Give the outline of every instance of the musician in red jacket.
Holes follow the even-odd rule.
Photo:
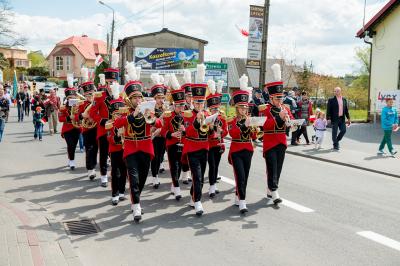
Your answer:
[[[278,186],[287,147],[287,141],[285,132],[290,119],[293,119],[290,109],[283,104],[283,82],[281,80],[280,68],[279,64],[276,64],[271,67],[276,81],[266,84],[265,86],[268,90],[270,98],[270,102],[266,105],[260,105],[259,110],[261,115],[267,118],[263,128],[264,132],[263,143],[263,155],[265,159],[267,171],[268,187],[267,196],[271,198],[276,205],[282,202],[282,201],[278,193]]]
[[[190,206],[195,208],[195,212],[197,216],[201,216],[203,213],[203,208],[201,202],[202,190],[207,162],[207,156],[209,148],[209,143],[208,139],[209,131],[209,125],[205,125],[205,118],[209,115],[205,108],[205,104],[207,88],[207,84],[204,84],[205,68],[203,64],[197,65],[197,84],[193,84],[191,85],[194,109],[185,111],[184,114],[185,138],[182,156],[182,161],[186,158],[188,159],[189,165],[192,175],[192,184],[190,192],[191,196]]]
[[[101,179],[101,187],[107,187],[108,180],[107,173],[107,168],[108,150],[109,150],[107,138],[107,132],[105,128],[105,124],[111,117],[110,108],[111,108],[110,104],[111,100],[119,98],[117,91],[117,97],[113,96],[111,85],[118,80],[119,70],[113,68],[104,69],[104,76],[99,75],[100,79],[100,84],[106,84],[101,87],[106,86],[106,88],[95,95],[92,107],[89,112],[88,117],[94,120],[97,124],[97,137],[99,149],[99,159]]]
[[[222,91],[223,81],[218,81],[218,88],[216,89],[215,83],[212,79],[208,81],[208,86],[210,93],[207,97],[207,107],[211,115],[219,114],[215,120],[211,125],[212,129],[213,129],[209,135],[208,170],[209,168],[208,175],[210,187],[209,190],[209,197],[214,198],[219,192],[216,186],[217,179],[219,166],[222,154],[225,150],[224,142],[224,138],[228,133],[227,128],[226,117],[224,113],[220,111],[222,95],[221,93]]]
[[[247,87],[248,81],[248,77],[244,75],[240,78],[240,89],[236,91],[231,95],[236,109],[236,116],[227,120],[228,128],[232,140],[228,156],[228,161],[233,167],[236,186],[236,190],[235,205],[240,207],[239,208],[240,213],[246,213],[248,210],[246,204],[246,191],[250,168],[254,149],[252,141],[256,139],[256,135],[254,129],[250,126],[249,101],[249,92]]]
[[[81,134],[81,129],[79,125],[79,121],[74,121],[75,117],[72,110],[78,110],[78,105],[77,90],[73,86],[73,78],[68,76],[68,83],[69,87],[65,91],[65,105],[60,108],[59,115],[59,122],[63,123],[61,135],[65,140],[67,144],[68,160],[69,158],[68,166],[72,170],[74,170],[76,166],[74,161],[75,157],[75,151],[79,138],[80,132]],[[74,102],[74,107],[72,106],[72,102]]]
[[[116,119],[113,125],[117,128],[124,128],[124,148],[123,157],[126,163],[129,181],[130,183],[131,207],[133,211],[134,221],[139,222],[142,217],[142,211],[140,203],[140,196],[145,184],[149,170],[151,161],[154,157],[154,149],[151,137],[151,129],[153,125],[146,123],[146,118],[140,111],[140,105],[143,100],[142,91],[143,85],[137,78],[139,75],[133,71],[135,71],[134,63],[130,63],[127,69],[130,80],[124,87],[124,100],[129,110],[129,114]]]
[[[183,147],[183,138],[185,130],[184,125],[183,113],[185,104],[185,93],[184,89],[181,89],[177,81],[175,76],[173,76],[172,88],[170,91],[172,97],[174,110],[164,112],[163,121],[164,119],[163,126],[160,134],[166,138],[166,146],[168,159],[172,181],[171,188],[171,193],[175,195],[175,199],[179,201],[182,197],[179,182],[179,180],[182,168],[181,159]]]
[[[89,118],[84,118],[83,115],[86,111],[87,113],[91,107],[93,100],[93,94],[96,90],[93,81],[87,81],[81,84],[81,88],[86,99],[82,104],[80,104],[78,113],[76,115],[75,120],[80,121],[82,128],[82,133],[85,145],[85,161],[89,179],[93,181],[96,176],[95,168],[97,164],[97,160],[98,148],[96,136],[97,131],[96,122]]]
[[[160,171],[160,167],[164,157],[165,151],[165,142],[166,142],[165,138],[160,134],[161,132],[162,123],[156,123],[152,130],[152,140],[154,148],[154,158],[151,162],[151,171],[153,179],[152,180],[153,188],[158,189],[160,183],[158,175]],[[154,85],[151,89],[151,95],[156,102],[154,113],[155,114],[155,118],[159,118],[163,115],[164,111],[164,105],[166,90],[164,86],[161,81],[161,76],[157,73],[153,73],[151,76]]]
[[[124,108],[125,104],[121,97],[115,100],[111,100],[110,105],[111,106],[110,111],[112,116],[112,120],[110,120],[106,123],[105,127],[108,132],[107,138],[109,145],[109,152],[111,163],[111,187],[112,197],[111,201],[114,206],[118,205],[119,201],[125,200],[125,192],[127,175],[127,171],[125,163],[123,159],[123,128],[119,129],[114,126],[113,123],[117,118],[121,117],[121,113],[123,108]]]

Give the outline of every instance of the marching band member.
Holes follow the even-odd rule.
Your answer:
[[[96,136],[97,131],[96,124],[92,119],[83,117],[83,113],[87,112],[91,106],[93,99],[93,94],[96,90],[93,82],[88,80],[88,69],[84,66],[81,70],[81,75],[83,78],[83,82],[80,86],[82,90],[85,97],[85,101],[79,105],[79,110],[75,118],[77,121],[81,121],[80,123],[82,127],[82,133],[85,145],[85,156],[86,168],[88,172],[88,176],[90,180],[94,180],[96,173],[95,168],[97,164],[97,160],[98,148]]]
[[[170,92],[172,97],[174,109],[173,111],[166,111],[163,117],[164,121],[163,126],[161,133],[166,139],[167,153],[170,170],[172,181],[171,191],[174,195],[176,200],[180,200],[182,196],[179,184],[179,178],[181,173],[182,167],[181,161],[182,149],[182,138],[185,132],[183,114],[185,102],[185,93],[184,89],[181,89],[179,83],[174,75],[172,79],[172,84]]]
[[[115,95],[114,96],[115,99],[110,101],[110,110],[112,119],[108,121],[105,125],[106,130],[108,130],[108,134],[107,137],[109,145],[109,151],[111,163],[111,179],[112,205],[116,206],[121,201],[125,200],[125,191],[127,175],[127,171],[125,163],[123,159],[123,140],[122,136],[123,132],[123,129],[119,129],[114,126],[113,123],[117,118],[121,116],[122,110],[125,104],[121,97],[117,98],[119,96]]]
[[[116,119],[113,125],[117,128],[124,128],[124,149],[123,156],[127,167],[127,171],[130,185],[131,205],[135,222],[139,222],[142,217],[142,211],[140,203],[140,196],[146,182],[150,166],[150,162],[154,157],[154,149],[151,137],[151,129],[153,125],[146,122],[146,117],[140,111],[140,105],[143,99],[142,93],[143,85],[139,80],[140,73],[140,69],[135,69],[134,63],[128,63],[126,67],[129,76],[129,80],[124,87],[124,100],[129,110],[129,114]]]
[[[92,106],[86,118],[90,117],[92,119],[97,123],[97,137],[99,149],[99,159],[101,179],[101,187],[107,187],[108,180],[107,173],[107,168],[108,150],[109,150],[107,138],[107,132],[105,128],[105,122],[111,119],[110,106],[110,101],[113,100],[112,93],[110,85],[118,80],[119,70],[114,68],[104,69],[104,74],[99,74],[100,80],[101,88],[106,88],[100,93],[96,93],[93,101]]]
[[[278,193],[278,188],[280,176],[285,156],[285,152],[287,147],[287,142],[285,133],[287,125],[290,119],[293,119],[290,109],[283,104],[283,83],[281,80],[281,72],[279,64],[274,64],[271,68],[274,74],[275,82],[268,83],[265,86],[268,90],[270,101],[267,105],[260,105],[259,109],[262,116],[267,117],[267,119],[263,127],[264,131],[263,144],[263,155],[265,159],[267,171],[268,187],[267,196],[272,198],[274,204],[278,204],[282,202]]]
[[[188,70],[184,70],[184,83],[181,88],[184,90],[185,94],[185,103],[184,110],[193,110],[193,100],[191,86],[192,81],[191,76],[191,72]],[[184,172],[183,183],[184,184],[188,184],[193,181],[192,180],[191,176],[191,172],[189,168],[189,164],[187,160],[185,161],[185,158],[182,158],[184,161],[182,161],[182,171]]]
[[[233,167],[236,186],[236,190],[235,205],[240,207],[239,208],[240,213],[244,213],[248,212],[245,199],[246,199],[246,191],[250,168],[254,149],[252,141],[256,139],[256,132],[250,127],[249,106],[249,93],[247,85],[248,81],[248,77],[244,74],[240,79],[240,89],[232,93],[232,97],[236,108],[236,116],[232,118],[228,119],[228,128],[232,141],[229,152],[228,158],[229,162]]]
[[[151,171],[153,179],[153,188],[158,189],[160,182],[158,176],[165,152],[165,138],[161,134],[161,127],[162,127],[161,123],[155,123],[155,127],[152,129],[154,130],[152,135],[153,139],[154,153],[154,158],[151,162]],[[156,103],[155,110],[154,110],[156,118],[160,118],[163,114],[164,110],[164,105],[166,90],[164,86],[161,81],[161,76],[157,73],[153,73],[151,76],[152,82],[153,80],[154,85],[151,89],[151,96],[155,99]]]
[[[208,80],[208,86],[210,93],[207,99],[207,106],[212,115],[219,113],[218,116],[213,124],[213,129],[212,134],[209,135],[209,143],[208,162],[209,170],[208,174],[210,187],[209,190],[209,195],[211,199],[219,192],[216,186],[219,165],[221,158],[221,156],[225,149],[223,142],[224,137],[228,134],[227,128],[226,117],[224,113],[221,113],[220,108],[222,95],[221,93],[222,91],[223,81],[218,81],[217,91],[215,87],[215,82],[212,80]]]
[[[202,63],[197,66],[197,83],[191,85],[194,104],[194,109],[185,111],[184,114],[185,136],[182,157],[182,161],[187,158],[192,175],[192,184],[190,192],[192,197],[191,199],[190,206],[195,208],[195,212],[197,216],[201,216],[203,213],[203,208],[201,203],[202,189],[207,161],[207,155],[209,147],[208,137],[209,125],[205,125],[205,119],[208,114],[204,108],[206,96],[207,86],[204,82],[205,74],[205,67]]]
[[[68,87],[65,91],[65,105],[60,108],[59,118],[59,122],[63,122],[62,130],[61,135],[65,140],[67,144],[67,149],[69,162],[68,165],[72,171],[75,169],[75,160],[74,162],[75,155],[75,151],[79,138],[81,131],[78,121],[75,120],[75,114],[78,110],[78,105],[77,90],[73,86],[73,77],[68,75],[67,79],[68,83]],[[69,100],[76,99],[75,106],[71,106]]]

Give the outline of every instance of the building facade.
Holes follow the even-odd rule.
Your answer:
[[[107,55],[107,44],[103,41],[90,38],[86,35],[82,36],[73,36],[58,43],[56,45],[48,56],[47,60],[49,64],[50,76],[65,79],[69,73],[73,73],[75,77],[80,77],[80,70],[83,65],[90,69],[94,69],[96,57],[100,55],[104,56]]]
[[[395,92],[400,90],[400,5],[400,1],[396,0],[391,0],[357,33],[357,37],[362,38],[368,43],[372,37],[371,48],[371,57],[370,112],[375,113],[380,111],[381,106],[380,101],[385,92]]]
[[[11,68],[18,68],[16,67],[23,68],[28,68],[32,65],[31,64],[28,58],[28,54],[27,50],[12,48],[0,47],[0,51],[9,62]]]

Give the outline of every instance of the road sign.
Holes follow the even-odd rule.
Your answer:
[[[210,62],[205,62],[206,68],[206,74],[205,72],[206,81],[210,79],[215,80],[213,81],[218,82],[218,80],[223,80],[224,82],[222,92],[226,93],[227,91],[228,93],[228,67],[226,63]]]
[[[223,93],[222,96],[221,102],[224,103],[229,103],[229,102],[231,98],[229,93]]]

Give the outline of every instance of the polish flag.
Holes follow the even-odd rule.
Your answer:
[[[95,64],[97,68],[104,60],[101,55],[99,55],[96,57]]]
[[[247,37],[249,36],[249,32],[246,30],[241,28],[237,25],[235,25],[237,29],[242,35],[242,36]]]

